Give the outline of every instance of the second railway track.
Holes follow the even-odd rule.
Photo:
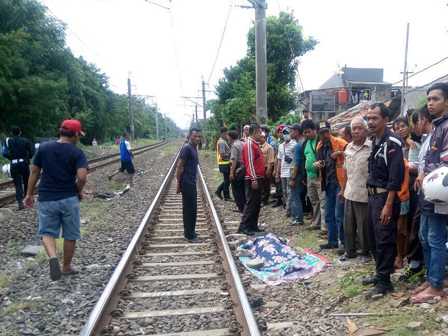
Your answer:
[[[113,335],[119,333],[126,335],[205,336],[260,335],[229,246],[201,172],[199,170],[198,205],[198,217],[196,229],[200,236],[199,243],[193,244],[187,242],[183,237],[182,206],[182,197],[175,193],[174,174],[177,160],[175,160],[123,256],[80,335]]]
[[[89,172],[95,171],[99,169],[114,163],[120,162],[120,153],[116,154],[112,154],[92,159],[88,161],[89,165]],[[4,206],[13,202],[14,202],[15,198],[14,184],[13,180],[11,180],[0,183],[0,207]],[[139,155],[172,142],[172,140],[168,140],[162,142],[140,147],[133,150],[134,155]]]

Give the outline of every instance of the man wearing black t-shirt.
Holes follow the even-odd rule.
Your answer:
[[[16,192],[16,198],[18,202],[19,210],[24,210],[23,199],[27,192],[27,187],[30,173],[29,166],[30,160],[33,155],[33,150],[30,140],[21,137],[21,129],[17,126],[13,126],[11,129],[12,136],[6,139],[5,143],[9,153],[2,155],[11,161],[11,177],[13,178]]]
[[[74,120],[67,120],[62,123],[59,142],[51,141],[41,144],[33,160],[33,165],[28,187],[27,195],[24,202],[27,207],[32,207],[35,201],[33,195],[36,184],[42,170],[42,176],[39,186],[39,202],[38,206],[39,224],[39,235],[50,259],[50,275],[52,280],[58,280],[63,275],[73,275],[78,273],[77,269],[70,264],[73,256],[77,240],[81,238],[80,219],[80,203],[83,199],[83,189],[86,184],[88,165],[84,152],[76,146],[81,133],[83,135],[81,122]],[[59,267],[59,263],[56,253],[56,243],[55,239],[59,238],[61,227],[64,240],[64,256],[62,268]]]
[[[195,232],[195,228],[197,216],[197,187],[196,189],[198,162],[198,156],[197,147],[201,140],[201,131],[196,128],[192,128],[189,133],[188,143],[184,145],[180,151],[176,174],[177,184],[176,194],[182,193],[183,218],[184,230],[184,235],[187,240],[192,243],[198,243],[197,233]]]

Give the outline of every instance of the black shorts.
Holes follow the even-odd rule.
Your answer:
[[[121,162],[121,168],[119,170],[120,172],[124,172],[126,170],[128,174],[135,174],[135,169],[132,162],[131,161],[127,161],[125,162]]]

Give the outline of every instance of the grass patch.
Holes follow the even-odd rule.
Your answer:
[[[114,181],[109,181],[108,184],[108,189],[112,190],[113,191],[121,191],[125,189],[126,188],[126,184],[121,183]]]
[[[105,219],[101,218],[93,221],[92,226],[92,227],[96,232],[101,231],[106,231],[108,230],[110,226],[107,223]]]
[[[293,245],[298,247],[310,249],[317,249],[319,246],[320,237],[318,235],[318,231],[316,230],[303,230],[300,234],[300,236],[296,237],[293,242]]]
[[[4,317],[10,314],[16,313],[22,310],[24,310],[34,308],[38,306],[38,303],[34,301],[24,301],[26,302],[22,302],[14,303],[4,308],[3,309],[0,313],[0,317]]]
[[[413,322],[422,322],[425,328],[430,331],[430,336],[436,331],[442,329],[440,325],[434,321],[435,314],[433,318],[428,318],[428,313],[426,312],[422,313],[421,311],[417,310],[410,311],[402,311],[397,315],[386,316],[376,317],[371,317],[367,318],[368,323],[377,327],[382,327],[391,329],[392,330],[386,334],[389,336],[399,336],[404,335],[408,336],[415,335],[422,335],[421,331],[411,331],[406,327],[408,323]],[[384,302],[382,303],[383,309],[379,308],[378,307],[377,311],[384,311]]]
[[[9,283],[13,281],[14,277],[11,275],[0,276],[0,288],[4,288],[8,286]]]
[[[112,202],[92,201],[90,202],[81,202],[81,217],[85,219],[92,219],[97,217],[103,213],[108,207],[112,205]],[[121,190],[124,189],[123,187]]]
[[[345,276],[339,279],[339,284],[340,288],[344,290],[344,296],[347,298],[351,298],[359,295],[362,293],[363,289],[362,285],[360,284],[361,278],[365,277],[368,273],[367,271],[354,271],[350,270]]]
[[[178,152],[180,146],[171,144],[172,145],[163,146],[163,148],[161,152],[159,153],[158,158],[159,159],[161,159],[167,156]]]
[[[15,255],[19,253],[19,251],[17,245],[12,242],[13,241],[8,241],[4,247],[5,251],[7,255]]]

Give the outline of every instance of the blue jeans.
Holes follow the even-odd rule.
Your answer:
[[[338,195],[341,190],[339,186],[329,183],[326,190],[325,199],[325,221],[328,233],[328,243],[335,246],[338,245],[338,235],[341,244],[345,244],[344,235],[343,225],[344,215],[344,203],[340,203],[338,200]]]
[[[447,215],[435,214],[427,215],[421,214],[421,221],[419,235],[423,250],[424,258],[427,270],[426,275],[426,279],[430,282],[430,286],[435,289],[443,289],[443,282],[445,274],[446,256],[446,248],[445,246]]]
[[[302,186],[302,181],[301,176],[298,176],[295,182],[294,188],[291,188],[289,198],[290,196],[291,208],[292,220],[298,221],[303,223],[303,208],[301,200]],[[288,184],[291,180],[291,178],[288,178]]]

